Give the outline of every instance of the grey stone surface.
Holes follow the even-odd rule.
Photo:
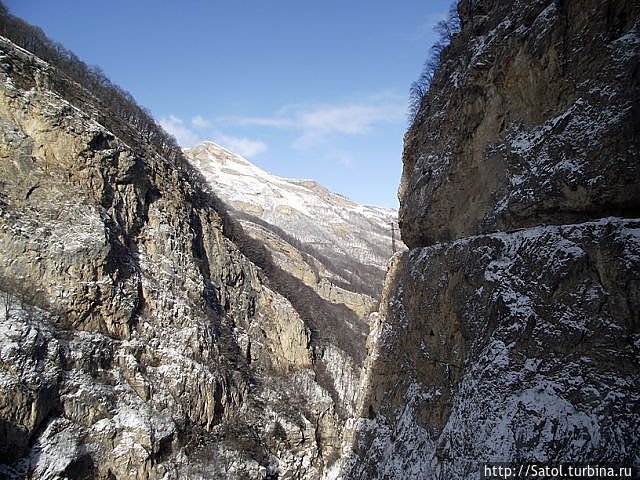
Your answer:
[[[574,223],[585,219],[609,216],[638,216],[640,203],[639,164],[640,127],[637,100],[640,96],[637,66],[640,55],[638,4],[622,0],[571,2],[513,1],[503,2],[460,2],[462,29],[443,53],[442,62],[413,125],[405,135],[404,166],[400,189],[400,223],[404,242],[411,248],[471,235],[548,224]]]
[[[317,381],[310,331],[289,301],[274,290],[262,271],[249,261],[223,233],[225,222],[214,199],[141,139],[128,144],[97,122],[99,109],[78,86],[57,77],[53,68],[3,39],[0,44],[0,308],[0,476],[7,478],[224,478],[262,478],[271,467],[284,479],[316,478],[339,457],[343,419],[331,392]],[[48,87],[53,80],[72,98],[85,99],[74,105]],[[346,383],[340,375],[333,388]]]
[[[481,235],[413,250],[396,258],[392,272],[388,276],[380,319],[374,328],[368,367],[368,387],[363,400],[350,478],[366,479],[435,478],[479,478],[480,461],[616,463],[638,467],[638,428],[640,317],[640,221],[611,218],[574,225],[537,227],[516,232]]]
[[[385,283],[381,310],[371,331],[358,422],[354,431],[353,452],[345,467],[345,478],[387,480],[412,478],[455,479],[480,478],[480,462],[546,462],[613,463],[640,468],[638,395],[640,384],[639,201],[638,54],[640,43],[637,2],[461,1],[458,6],[462,29],[443,52],[439,69],[405,138],[400,217],[402,236],[411,251],[395,257]]]

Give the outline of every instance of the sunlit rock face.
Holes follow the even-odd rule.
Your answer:
[[[246,234],[228,218],[220,201],[208,192],[186,160],[180,166],[164,158],[129,125],[117,126],[129,133],[126,141],[101,122],[113,114],[88,93],[42,60],[0,38],[0,329],[0,475],[4,478],[216,478],[253,478],[310,479],[323,477],[340,456],[345,422],[352,414],[359,365],[339,345],[326,342],[319,347],[311,327],[274,282],[238,249]],[[358,337],[335,328],[332,334],[360,344],[362,362],[366,329]]]
[[[400,190],[402,235],[408,246],[417,247],[477,234],[535,226],[542,223],[563,224],[612,215],[623,216],[636,215],[640,206],[637,98],[639,94],[636,65],[638,61],[637,5],[627,1],[565,3],[542,1],[479,2],[461,1],[459,7],[462,29],[445,52],[430,91],[405,139],[404,168]]]
[[[345,468],[346,479],[457,479],[480,478],[480,462],[607,462],[640,467],[637,405],[640,393],[639,357],[640,333],[640,261],[638,97],[639,8],[632,2],[559,2],[543,1],[473,2],[462,0],[458,6],[462,28],[442,54],[440,66],[405,141],[400,218],[402,235],[410,250],[395,257],[386,279],[380,313],[371,327],[365,380],[351,458]]]

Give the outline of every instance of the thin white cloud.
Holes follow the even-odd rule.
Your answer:
[[[325,141],[332,135],[358,135],[367,134],[373,131],[376,125],[383,123],[403,122],[406,116],[406,106],[405,102],[377,103],[378,98],[371,97],[375,102],[368,103],[364,102],[341,105],[329,105],[315,106],[293,105],[283,107],[272,117],[251,117],[236,119],[224,119],[237,124],[292,129],[301,132],[292,143],[293,148],[304,149],[309,148]]]
[[[358,135],[370,133],[373,129],[375,124],[389,121],[397,116],[402,118],[405,108],[393,106],[349,105],[337,107],[321,107],[309,112],[300,112],[299,119],[303,134],[295,140],[293,145],[297,148],[310,148],[333,134]]]
[[[261,141],[243,137],[237,137],[215,130],[208,137],[233,152],[245,157],[253,157],[268,150],[267,144]],[[181,147],[190,147],[204,140],[205,138],[192,129],[186,126],[185,121],[180,118],[173,115],[169,115],[159,120],[159,124],[169,133],[174,136]],[[199,130],[212,126],[204,117],[198,115],[191,119],[191,125]]]
[[[259,154],[267,151],[268,147],[264,142],[245,138],[236,137],[224,134],[218,134],[214,136],[215,141],[231,151],[245,157],[253,157]]]
[[[189,147],[201,141],[201,139],[198,134],[186,127],[183,120],[173,115],[169,115],[168,117],[164,117],[159,120],[159,123],[165,131],[174,136],[181,147]]]
[[[352,166],[355,162],[352,156],[342,150],[336,149],[332,149],[327,155],[328,160],[335,160],[340,164],[346,166]]]
[[[211,123],[203,117],[199,115],[197,115],[191,119],[191,123],[193,127],[198,128],[207,128],[211,127]]]

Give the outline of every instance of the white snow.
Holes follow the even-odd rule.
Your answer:
[[[384,270],[391,254],[391,225],[395,225],[397,249],[403,249],[397,225],[397,212],[393,209],[357,204],[329,191],[311,180],[289,179],[270,174],[241,157],[211,142],[204,142],[185,151],[187,157],[200,171],[216,193],[223,200],[237,210],[246,212],[280,228],[300,241],[312,245],[325,254],[337,253],[356,258],[360,263],[373,265]]]
[[[550,292],[547,286],[536,283],[536,279],[549,272],[561,279],[575,268],[587,268],[600,250],[606,259],[609,248],[599,250],[601,242],[621,254],[616,267],[636,271],[640,262],[640,220],[609,217],[581,224],[540,226],[513,232],[498,232],[412,250],[405,257],[414,283],[413,292],[445,284],[447,276],[433,278],[433,272],[445,267],[437,263],[458,256],[460,252],[474,251],[479,278],[470,277],[466,281],[483,283],[459,310],[474,315],[464,321],[486,329],[491,314],[480,295],[491,293],[493,301],[501,300],[504,307],[487,337],[468,340],[463,376],[450,392],[452,407],[442,431],[424,429],[415,413],[428,411],[433,397],[442,392],[429,392],[429,382],[424,383],[409,371],[400,373],[396,382],[407,385],[402,401],[393,409],[389,408],[375,418],[360,420],[358,438],[367,458],[375,458],[375,478],[477,478],[478,461],[509,461],[526,452],[527,459],[543,462],[564,458],[587,461],[597,451],[624,452],[626,445],[608,445],[609,439],[625,439],[623,432],[633,431],[633,407],[638,397],[635,377],[615,375],[616,367],[604,368],[598,357],[612,355],[605,350],[583,354],[567,345],[567,351],[545,348],[548,336],[570,343],[579,338],[616,338],[622,330],[605,308],[600,314],[598,305],[610,294],[599,280],[587,277],[571,291],[560,294],[577,296],[576,303],[559,303],[557,311],[548,308]],[[409,320],[400,300],[401,284],[391,294],[387,317],[381,325],[382,333],[373,347],[377,363],[384,362],[391,371],[400,371],[396,348],[405,334],[402,328]],[[428,347],[417,337],[414,348],[420,357],[429,357]],[[523,349],[524,335],[531,335],[532,345]],[[537,267],[532,269],[526,255],[533,255]],[[640,337],[635,336],[636,348]]]

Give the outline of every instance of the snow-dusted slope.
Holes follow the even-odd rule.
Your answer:
[[[331,257],[346,256],[361,264],[373,266],[384,272],[388,258],[393,254],[392,241],[392,224],[396,225],[397,211],[390,209],[356,204],[327,190],[313,181],[282,178],[268,173],[239,156],[211,142],[204,142],[185,151],[186,155],[200,170],[219,196],[228,204],[235,209],[257,217],[280,228],[301,242],[311,245],[323,254]]]
[[[225,218],[218,202],[203,189],[199,174],[176,152],[168,159],[124,118],[52,66],[0,36],[0,350],[0,479],[81,479],[257,479],[277,475],[281,480],[319,479],[338,456],[344,421],[336,411],[336,400],[349,397],[349,366],[334,361],[342,368],[322,377],[317,366],[340,355],[328,347],[319,360],[317,348],[311,348],[311,333],[300,314],[224,232]],[[120,98],[120,106],[133,107],[128,100]]]
[[[359,205],[329,191],[313,181],[282,178],[266,172],[241,157],[212,142],[204,142],[185,151],[186,156],[201,172],[219,198],[226,203],[229,213],[257,243],[250,249],[265,249],[267,260],[258,255],[256,260],[279,291],[291,301],[312,333],[310,343],[315,353],[315,364],[322,383],[333,394],[340,416],[345,421],[354,415],[360,374],[366,352],[365,344],[368,331],[369,314],[377,309],[388,260],[396,250],[406,249],[397,236],[396,210]]]

